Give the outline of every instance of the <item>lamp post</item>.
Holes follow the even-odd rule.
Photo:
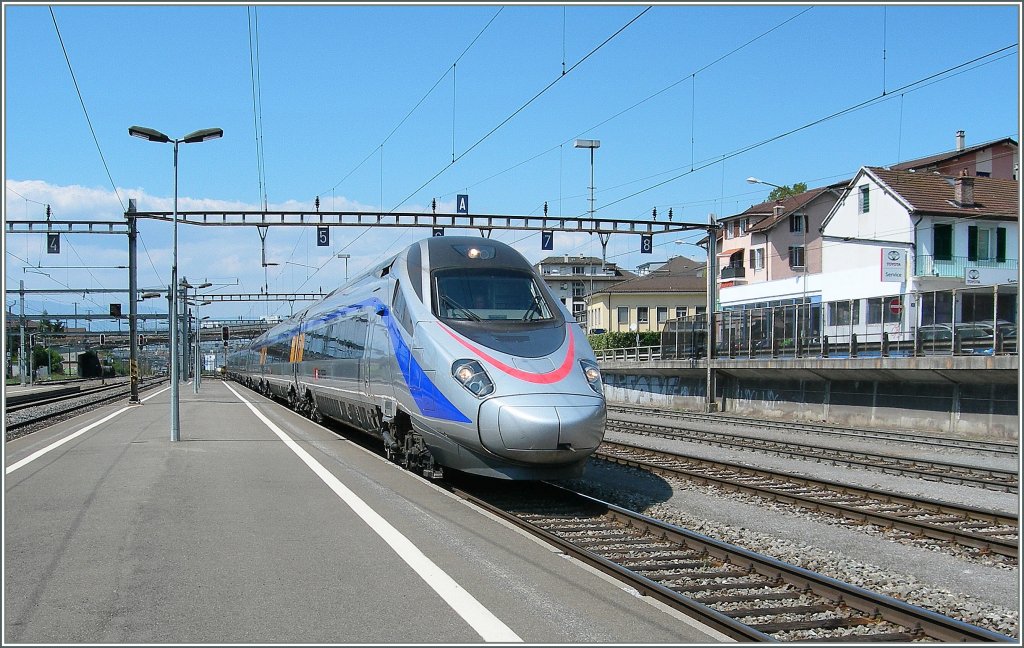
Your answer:
[[[590,194],[589,200],[590,204],[589,214],[592,220],[594,216],[595,199],[594,196],[595,187],[594,176],[594,151],[601,146],[600,140],[584,139],[575,139],[573,148],[590,149],[590,165],[591,169]],[[602,238],[602,255],[601,276],[604,277],[605,272],[606,246],[606,242]],[[594,293],[593,275],[591,275],[591,288],[590,295]],[[573,296],[570,296],[570,305],[573,300]],[[610,312],[609,314],[609,323],[610,321]]]
[[[195,348],[189,352],[193,362],[193,393],[198,395],[199,389],[200,377],[201,369],[199,363],[200,354],[199,351],[199,345],[201,329],[200,322],[200,306],[213,303],[209,301],[200,302],[198,291],[205,288],[211,287],[213,283],[207,282],[194,286],[188,283],[187,279],[183,278],[180,284],[184,294],[184,302],[186,306],[193,305],[196,307],[195,317],[196,323],[196,337]],[[194,290],[194,297],[190,302],[188,293],[189,289]],[[188,334],[191,333],[191,324],[189,320],[186,320]],[[188,339],[186,334],[184,344],[184,348],[188,347]]]
[[[197,303],[196,345],[195,362],[196,367],[194,381],[194,393],[198,395],[201,381],[202,364],[201,343],[201,337],[202,321],[210,319],[208,316],[199,317],[199,307],[213,303],[209,301]]]
[[[593,219],[594,207],[594,150],[600,147],[600,140],[580,139],[576,139],[574,143],[574,148],[590,149],[591,174],[590,191],[590,215]]]
[[[128,128],[129,135],[157,143],[173,143],[174,189],[173,214],[173,251],[171,275],[170,308],[170,326],[169,335],[171,346],[170,352],[171,358],[171,441],[176,443],[180,438],[179,403],[177,361],[177,238],[178,167],[178,147],[180,143],[198,143],[223,137],[223,130],[219,128],[212,128],[197,130],[179,139],[173,139],[165,134],[150,128],[134,126]]]
[[[350,254],[344,253],[337,254],[337,258],[345,260],[345,281],[348,282],[348,262],[350,258]]]
[[[141,377],[141,363],[139,360],[139,355],[141,352],[141,345],[139,342],[141,335],[137,330],[129,334],[138,336],[133,344],[137,344],[137,351],[134,360],[136,363],[135,367],[138,369],[138,376]],[[156,298],[161,296],[161,292],[153,291],[152,290],[139,293],[137,298],[136,303],[140,303],[147,299]],[[143,328],[145,325],[143,322]]]
[[[802,321],[804,331],[797,331],[802,338],[809,333],[809,327],[810,309],[807,303],[807,281],[809,257],[807,247],[807,233],[809,220],[805,215],[800,225],[803,234],[802,255],[802,297],[797,312],[798,319],[801,319],[800,314],[802,310],[804,314]],[[755,177],[747,177],[746,182],[753,184],[762,184],[775,187],[779,189],[785,189],[776,184],[764,181]],[[799,321],[797,326],[799,329]]]

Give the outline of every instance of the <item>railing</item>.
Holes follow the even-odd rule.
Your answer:
[[[982,260],[972,260],[967,257],[957,257],[939,258],[933,255],[917,255],[915,272],[915,276],[931,276],[964,278],[966,270],[973,268],[992,268],[1010,270],[1016,270],[1018,266],[1018,259],[1007,259],[1000,261],[994,259]]]
[[[1016,286],[990,287],[923,292],[866,299],[715,312],[712,355],[716,358],[857,357],[945,355],[998,355],[1018,353],[1017,338]],[[661,359],[702,359],[707,353],[707,324],[704,315],[668,320],[662,332]]]
[[[640,361],[648,361],[661,359],[661,346],[647,346],[645,347],[633,347],[595,350],[595,354],[598,360]]]
[[[722,279],[743,278],[745,277],[745,268],[742,266],[727,266],[722,269],[720,275]]]

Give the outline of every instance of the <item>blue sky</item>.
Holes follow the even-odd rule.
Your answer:
[[[956,130],[966,130],[967,145],[1019,135],[1019,5],[655,5],[623,29],[649,5],[585,6],[509,5],[446,6],[268,5],[149,6],[53,5],[53,14],[82,96],[78,95],[48,5],[4,4],[4,143],[5,219],[42,219],[49,203],[56,219],[120,219],[130,197],[144,210],[170,210],[173,196],[172,146],[128,137],[129,125],[149,126],[175,137],[206,126],[224,128],[224,139],[180,147],[178,209],[261,209],[264,190],[270,209],[311,209],[317,195],[324,210],[424,211],[436,197],[439,212],[453,212],[456,193],[468,193],[473,213],[540,214],[586,215],[591,158],[571,142],[576,137],[602,140],[595,156],[596,216],[639,220],[673,209],[676,221],[706,223],[708,212],[727,217],[765,199],[770,187],[745,183],[749,175],[777,184],[821,185],[848,178],[862,165],[882,165],[951,150]],[[350,276],[430,233],[426,230],[332,228],[330,248],[317,248],[312,228],[271,228],[266,241],[270,292],[330,290],[344,281],[345,264],[333,255],[348,253]],[[102,267],[127,264],[127,241],[119,236],[63,235],[61,255],[46,255],[43,235],[5,234],[5,303],[17,312],[18,281],[30,288],[126,287],[127,271]],[[265,280],[256,228],[203,228],[179,225],[179,276],[216,284],[209,292],[260,292]],[[171,225],[142,220],[139,286],[166,286],[170,279]],[[656,236],[654,255],[639,255],[639,236],[613,235],[607,258],[627,269],[680,254],[700,258],[700,249],[672,242],[700,238],[696,234]],[[106,311],[109,295],[30,297],[25,312]],[[288,305],[232,303],[207,306],[203,312],[217,318],[288,313]],[[601,255],[596,235],[556,235],[554,254]],[[516,246],[533,263],[544,257],[538,235],[507,231],[493,236]],[[259,106],[265,185],[260,182],[250,43],[258,44]],[[870,100],[865,107],[801,130],[807,124]],[[167,302],[153,299],[140,304],[140,312],[161,312]],[[977,62],[923,83],[919,81],[978,58]],[[791,131],[797,131],[744,153],[735,152]]]

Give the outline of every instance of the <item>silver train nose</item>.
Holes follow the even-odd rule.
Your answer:
[[[600,443],[604,436],[606,417],[605,403],[601,398],[582,395],[534,395],[496,397],[482,403],[478,419],[481,442],[489,451],[506,458],[553,464],[583,461]]]

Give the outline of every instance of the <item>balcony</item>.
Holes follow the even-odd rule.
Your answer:
[[[724,280],[729,279],[745,278],[745,268],[742,266],[727,266],[721,269],[720,277]]]
[[[971,260],[966,257],[937,258],[933,255],[917,255],[916,260],[915,276],[928,276],[963,279],[967,270],[973,268],[987,268],[1011,271],[1016,271],[1018,264],[1018,259],[1007,259],[1003,261],[999,261],[992,259],[983,259]]]

